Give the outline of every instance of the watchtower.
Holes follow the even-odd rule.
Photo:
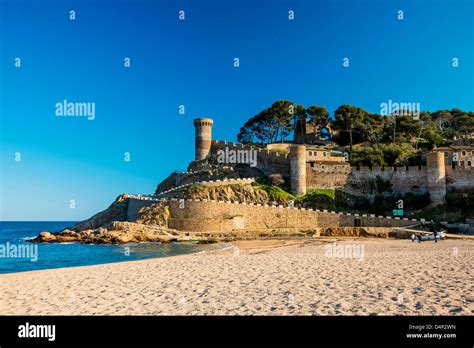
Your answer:
[[[303,145],[293,145],[290,149],[290,162],[291,190],[294,195],[299,196],[306,194],[306,147]]]
[[[431,204],[436,205],[441,204],[445,202],[446,190],[446,174],[445,167],[444,152],[440,151],[432,151],[427,153],[427,181],[428,191],[430,195]]]
[[[195,160],[202,160],[206,158],[210,154],[211,148],[212,132],[213,120],[209,118],[198,118],[194,120],[195,132]]]

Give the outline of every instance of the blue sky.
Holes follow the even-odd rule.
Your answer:
[[[241,125],[250,117],[280,98],[304,105],[323,105],[331,112],[344,103],[358,106],[372,112],[380,112],[380,104],[389,100],[404,102],[420,102],[422,111],[457,108],[473,111],[474,2],[467,0],[440,1],[436,0],[284,1],[257,0],[253,1],[89,1],[47,1],[0,0],[0,220],[82,220],[105,208],[120,193],[152,193],[158,183],[174,170],[186,168],[194,153],[194,134],[192,119],[198,117],[214,117],[214,138],[234,141]],[[95,102],[96,118],[91,122],[85,118],[55,117],[55,104],[64,100],[75,102]],[[122,63],[125,57],[131,58],[131,68],[125,68]],[[178,10],[185,10],[185,22],[178,19]],[[459,68],[452,68],[452,58],[459,58]],[[347,69],[341,65],[345,56],[351,61]],[[404,21],[397,20],[398,10],[404,10]],[[69,20],[69,10],[76,11],[76,20]],[[288,10],[295,11],[295,20],[288,20]],[[240,68],[233,67],[234,57],[240,58]],[[178,105],[185,105],[185,115],[179,115]],[[131,162],[124,161],[124,152],[130,152]],[[22,67],[15,67],[16,57],[21,58]],[[14,161],[16,152],[21,153],[21,162]],[[75,200],[75,209],[69,208],[70,200]]]

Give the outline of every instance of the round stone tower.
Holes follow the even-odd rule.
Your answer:
[[[300,196],[306,194],[306,147],[303,145],[292,145],[290,149],[290,165],[291,185],[291,189],[292,193],[296,196]]]
[[[432,151],[427,153],[427,181],[428,191],[430,195],[431,205],[436,205],[441,204],[445,202],[446,188],[446,176],[445,165],[444,152],[440,151]]]
[[[195,160],[202,160],[206,158],[210,154],[211,148],[212,132],[213,120],[209,118],[198,118],[194,120],[195,132]]]

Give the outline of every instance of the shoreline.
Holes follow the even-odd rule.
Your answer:
[[[216,245],[220,244],[224,247],[211,250],[205,250],[180,254],[176,255],[171,255],[159,257],[155,257],[140,259],[121,261],[94,264],[90,265],[81,265],[66,267],[62,267],[42,269],[4,273],[0,273],[0,277],[6,275],[22,274],[26,273],[43,272],[66,269],[72,269],[76,268],[81,269],[85,267],[91,267],[116,264],[138,262],[150,260],[159,260],[169,258],[175,258],[184,256],[216,254],[221,253],[230,252],[234,249],[234,245],[244,250],[255,248],[266,245],[268,241],[277,242],[276,244],[285,244],[283,242],[292,239],[262,239],[260,240],[242,240],[230,242],[218,242],[211,244],[201,244],[204,245]],[[55,243],[59,245],[64,244],[82,244],[79,242],[60,242],[62,243]],[[156,243],[158,242],[141,242],[132,244],[139,244]],[[308,238],[306,239],[292,240],[297,242],[307,240],[313,240]],[[250,243],[253,245],[245,247],[246,243]],[[189,243],[185,241],[180,242],[174,242],[177,243]],[[110,244],[110,246],[115,246],[117,245]],[[286,245],[282,245],[278,247],[283,247]],[[328,239],[332,237],[324,237]],[[342,239],[346,237],[338,237]],[[196,242],[188,242],[192,244]],[[88,246],[92,244],[84,244]],[[104,244],[96,244],[100,246]],[[351,238],[350,236],[345,238]]]
[[[296,237],[281,237],[253,239],[240,239],[232,241],[220,241],[212,243],[202,243],[203,246],[207,246],[212,245],[216,246],[221,245],[218,248],[206,250],[188,252],[180,254],[146,258],[116,261],[102,263],[78,265],[66,267],[59,267],[13,272],[0,273],[0,276],[7,275],[29,273],[55,270],[81,268],[133,262],[137,262],[151,260],[157,260],[184,256],[216,254],[222,253],[233,252],[236,247],[240,250],[245,251],[252,249],[266,249],[270,250],[276,248],[288,247],[309,242],[326,243],[336,241],[346,241],[350,240],[358,242],[375,240],[388,241],[407,241],[407,239],[391,238],[348,236],[340,235],[340,236]],[[474,235],[468,235],[446,234],[448,238],[441,241],[444,242],[447,240],[468,240],[472,241],[474,246]],[[74,244],[85,245],[100,245],[119,246],[116,244],[95,244],[76,242],[59,242],[53,244],[60,245]],[[135,245],[160,243],[158,242],[137,242],[128,244]],[[185,243],[200,244],[196,241],[181,241],[173,243],[180,244]],[[428,240],[421,243],[430,243],[434,241]],[[51,244],[46,242],[41,244]]]
[[[340,237],[327,237],[307,240],[254,240],[225,243],[230,248],[197,253],[95,265],[0,274],[0,291],[3,295],[0,304],[0,315],[375,315],[474,315],[474,294],[470,283],[474,276],[471,266],[474,259],[474,241],[469,239],[414,243],[408,240]],[[327,255],[328,245],[335,246],[334,242],[341,247],[362,246],[362,259]]]

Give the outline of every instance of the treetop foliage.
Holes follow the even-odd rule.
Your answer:
[[[346,147],[350,155],[350,163],[357,165],[379,166],[384,165],[416,165],[420,163],[423,154],[432,148],[451,144],[455,138],[468,137],[474,135],[474,113],[463,111],[459,109],[420,112],[416,115],[401,111],[397,114],[385,116],[372,113],[358,107],[345,104],[336,109],[332,118],[325,107],[312,105],[308,107],[297,105],[291,101],[285,100],[277,100],[270,107],[250,118],[241,128],[236,140],[242,143],[265,144],[291,141],[291,136],[295,134],[297,127],[302,127],[303,122],[315,130],[315,137],[319,136],[322,128],[331,129],[332,139],[337,145]]]

